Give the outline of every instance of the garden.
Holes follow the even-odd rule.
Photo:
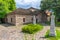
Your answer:
[[[28,39],[32,40],[35,40],[34,35],[43,29],[43,25],[39,24],[34,24],[36,25],[32,24],[27,24],[29,25],[25,25],[22,29],[22,33],[23,32],[25,36],[24,35],[25,40],[30,40]],[[30,37],[29,38],[29,36],[30,36]]]

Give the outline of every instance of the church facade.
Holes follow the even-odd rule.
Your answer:
[[[12,24],[17,26],[18,25],[22,25],[28,23],[33,23],[33,15],[35,15],[36,19],[36,23],[46,22],[47,21],[47,17],[46,13],[45,13],[38,9],[33,8],[25,9],[19,8],[17,9],[12,12],[11,12],[8,14],[7,15],[5,19],[5,23],[7,23]]]

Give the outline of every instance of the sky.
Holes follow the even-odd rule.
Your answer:
[[[39,9],[40,9],[40,4],[41,0],[15,0],[16,4],[16,7],[19,8],[25,8],[26,9],[32,7]]]

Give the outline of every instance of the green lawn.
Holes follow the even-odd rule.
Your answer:
[[[49,40],[60,40],[60,31],[58,30],[56,30],[56,36],[54,37],[50,37],[49,35],[49,31],[47,31],[45,37]]]

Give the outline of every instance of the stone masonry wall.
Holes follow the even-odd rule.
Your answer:
[[[16,25],[21,25],[25,23],[31,23],[32,21],[33,16],[29,15],[16,15]],[[25,18],[25,22],[23,22],[23,18]]]
[[[11,24],[15,24],[14,25],[16,24],[16,20],[15,15],[8,15],[7,18],[7,22]],[[11,23],[11,19],[12,17],[12,21]]]

